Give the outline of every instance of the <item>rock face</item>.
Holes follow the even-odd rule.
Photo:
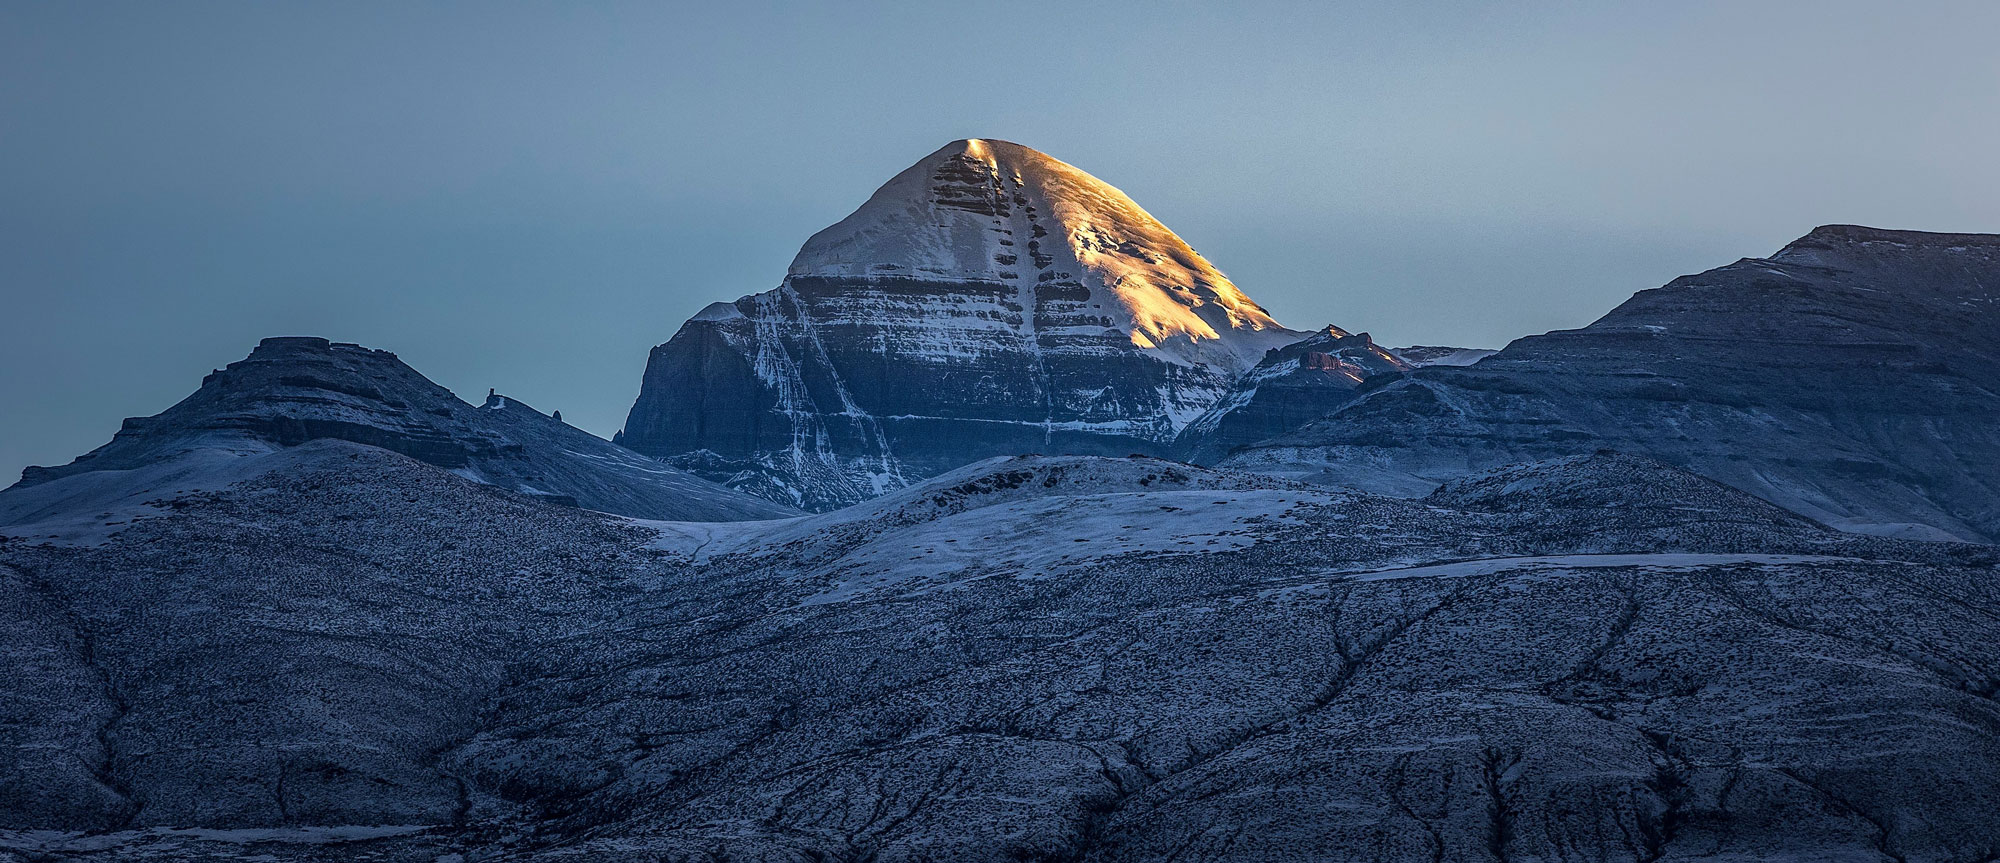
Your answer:
[[[842,511],[787,521],[650,525],[512,494],[379,448],[325,438],[272,454],[282,465],[224,488],[187,495],[91,544],[0,545],[0,859],[524,860],[1556,860],[1985,860],[2000,843],[2000,600],[1993,548],[1841,534],[1716,483],[1629,454],[1589,454],[1465,477],[1416,502],[1146,458],[993,458]]]
[[[651,354],[641,392],[618,442],[740,488],[815,510],[850,503],[987,456],[1030,452],[1100,454],[1165,453],[1183,427],[1214,404],[1266,352],[1305,335],[1282,328],[1206,260],[1121,192],[1058,160],[1014,143],[975,139],[951,143],[894,177],[853,214],[809,239],[778,289],[707,308]]]
[[[1481,468],[1613,447],[1675,463],[1843,529],[1930,538],[2000,539],[2000,236],[1926,233],[1831,225],[1816,230],[1767,259],[1748,259],[1640,293],[1587,328],[1524,338],[1470,367],[1426,367],[1358,399],[1304,428],[1238,451],[1228,464],[1378,491],[1417,495],[1437,483]]]
[[[386,352],[309,337],[266,339],[246,358],[206,377],[196,392],[158,416],[128,419],[112,441],[62,467],[30,467],[18,484],[0,496],[0,516],[21,523],[40,511],[55,517],[91,498],[109,506],[136,494],[240,478],[256,464],[240,460],[318,439],[339,439],[390,450],[482,482],[556,502],[638,517],[685,520],[723,520],[782,517],[796,513],[786,507],[738,493],[638,456],[505,397],[491,394],[481,408],[467,404]]]
[[[1259,364],[1243,375],[1213,407],[1183,428],[1173,448],[1174,458],[1211,465],[1239,446],[1278,436],[1322,417],[1353,398],[1363,382],[1413,368],[1404,358],[1376,346],[1367,333],[1351,334],[1331,325],[1305,339],[1268,352]]]

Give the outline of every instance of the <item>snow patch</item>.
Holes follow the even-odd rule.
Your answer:
[[[166,512],[173,500],[197,493],[218,491],[293,463],[279,447],[252,439],[217,435],[187,451],[135,469],[87,471],[30,486],[10,488],[0,493],[0,536],[61,546],[98,546],[138,520]]]
[[[1110,558],[1175,554],[1204,554],[1251,547],[1293,520],[1290,515],[1297,507],[1330,503],[1334,496],[1289,489],[1197,490],[1061,496],[1012,501],[880,533],[814,575],[834,582],[800,604],[810,606],[895,595],[917,595],[986,578],[1043,579],[1071,574]]]
[[[723,302],[714,302],[705,307],[690,319],[696,321],[719,321],[744,318],[743,314],[733,303]]]

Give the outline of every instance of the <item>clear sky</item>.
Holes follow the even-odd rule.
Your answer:
[[[576,3],[0,3],[0,478],[30,463],[60,463],[107,440],[123,416],[160,412],[266,335],[315,334],[394,351],[435,380],[475,400],[490,386],[608,437],[635,398],[647,352],[705,304],[775,287],[801,241],[848,212],[897,171],[953,138],[1000,137],[1044,150],[1122,188],[1187,239],[1286,325],[1372,331],[1381,342],[1499,346],[1518,335],[1584,325],[1638,289],[1775,248],[1822,222],[1952,231],[2000,232],[2000,3],[1763,2],[1523,3],[826,2]]]

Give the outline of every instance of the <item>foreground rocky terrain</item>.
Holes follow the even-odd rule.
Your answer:
[[[1731,489],[1642,458],[1605,453],[1522,466],[1447,484],[1423,500],[1400,500],[1152,459],[1018,457],[989,460],[857,507],[802,519],[729,523],[644,522],[550,504],[372,447],[328,439],[283,451],[287,464],[224,489],[188,494],[88,545],[9,540],[0,549],[8,655],[0,733],[0,852],[22,859],[386,859],[797,860],[830,859],[1989,860],[2000,844],[2000,599],[1992,547],[1871,538],[1836,532]]]

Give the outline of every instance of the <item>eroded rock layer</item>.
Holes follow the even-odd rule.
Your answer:
[[[779,289],[708,307],[652,353],[642,388],[618,442],[738,487],[815,510],[851,503],[986,456],[1034,452],[1102,454],[1163,453],[1185,425],[1213,405],[1266,352],[1303,336],[1283,328],[1181,240],[1122,193],[1071,166],[1017,144],[976,139],[952,143],[895,177],[852,215],[808,240]]]

